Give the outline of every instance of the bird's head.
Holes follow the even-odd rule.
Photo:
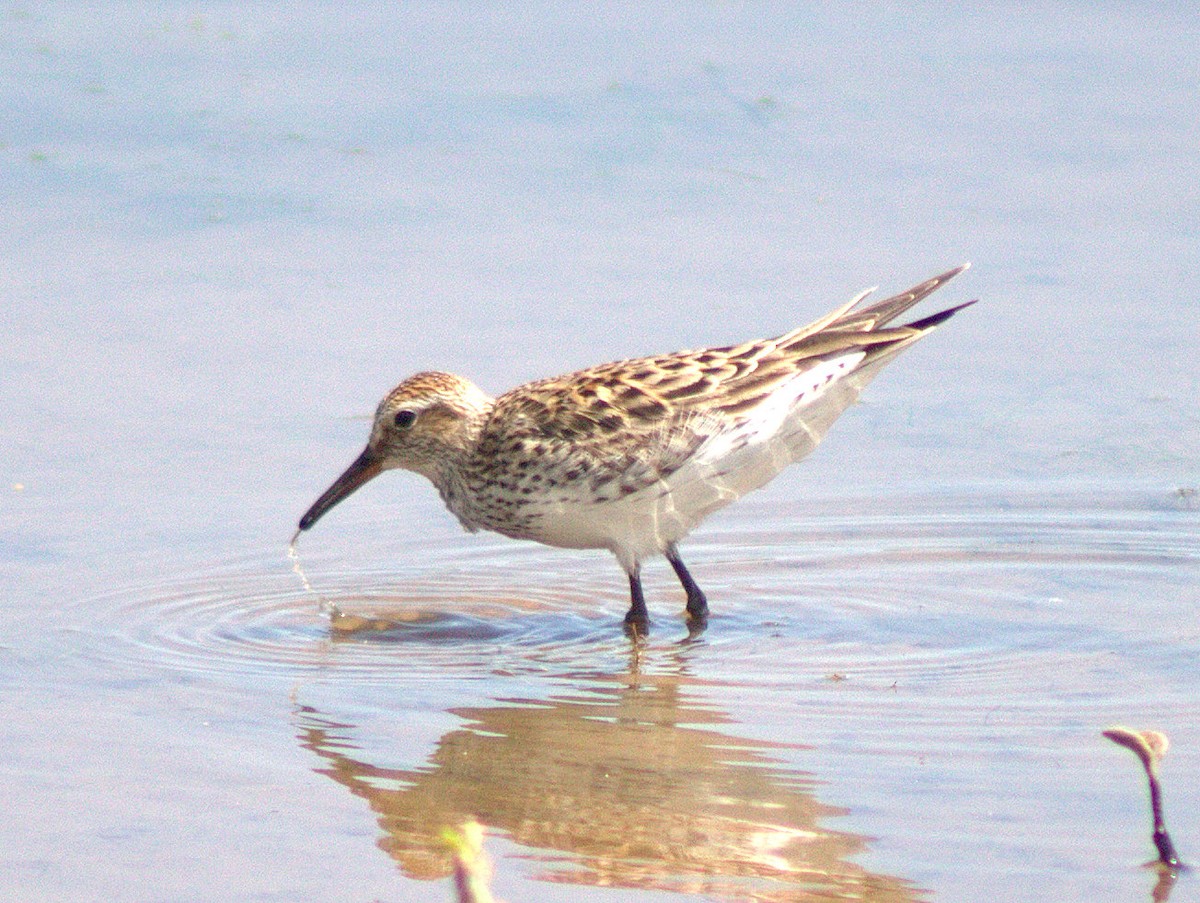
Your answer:
[[[385,396],[378,406],[367,446],[359,456],[308,510],[299,523],[300,530],[308,530],[329,510],[384,470],[402,468],[422,474],[440,486],[445,470],[469,454],[494,401],[466,378],[442,372],[422,372],[408,378]]]

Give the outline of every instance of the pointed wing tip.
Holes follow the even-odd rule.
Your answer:
[[[924,332],[940,325],[960,311],[975,304],[980,299],[972,299],[916,321],[906,324],[906,328]]]
[[[871,295],[879,290],[879,285],[874,285],[861,291],[845,306],[845,310],[852,309],[861,303]]]

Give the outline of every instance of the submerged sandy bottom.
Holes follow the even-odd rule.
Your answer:
[[[25,690],[41,717],[12,747],[40,758],[45,786],[31,786],[12,762],[18,808],[50,798],[86,887],[57,863],[36,859],[37,829],[18,838],[9,867],[48,898],[76,899],[142,877],[146,892],[115,894],[136,899],[199,899],[196,869],[220,882],[224,899],[368,898],[441,899],[449,866],[439,832],[470,817],[487,825],[499,889],[511,899],[570,899],[607,888],[652,891],[651,898],[802,900],[833,894],[872,901],[971,897],[979,886],[1001,888],[1008,899],[1146,896],[1155,878],[1137,866],[1151,855],[1143,789],[1135,761],[1098,735],[1113,721],[1168,729],[1176,745],[1164,765],[1169,819],[1180,839],[1198,828],[1181,780],[1200,760],[1200,703],[1194,690],[1199,523],[1186,497],[1156,492],[999,493],[982,490],[874,500],[820,499],[803,516],[755,499],[691,543],[694,570],[714,601],[708,631],[689,640],[666,566],[648,580],[654,624],[650,640],[634,645],[621,634],[621,573],[609,560],[465,536],[408,548],[379,538],[357,548],[356,560],[396,563],[350,570],[327,554],[300,555],[314,593],[280,560],[229,560],[185,576],[76,601],[39,644],[48,680]]]
[[[1144,785],[1135,759],[1099,736],[1111,722],[1166,731],[1173,745],[1162,766],[1168,820],[1183,858],[1200,860],[1200,690],[1200,561],[1199,272],[1200,134],[1194,73],[1200,30],[1188,4],[1026,7],[697,5],[325,5],[28,4],[0,18],[0,664],[0,898],[24,901],[427,901],[448,897],[440,828],[472,816],[486,825],[498,893],[510,902],[668,900],[1149,900],[1155,884]],[[879,283],[882,297],[969,259],[974,266],[938,294],[946,305],[981,299],[887,368],[810,459],[704,525],[681,549],[714,608],[708,631],[688,641],[678,584],[662,561],[644,572],[654,631],[636,648],[621,634],[626,582],[611,558],[463,534],[419,478],[390,473],[335,509],[299,544],[308,590],[284,553],[299,516],[360,450],[376,400],[405,376],[428,367],[463,373],[491,392],[610,359],[780,335]],[[1197,897],[1193,873],[1182,875],[1171,899]]]

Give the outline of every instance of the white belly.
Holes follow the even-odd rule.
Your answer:
[[[774,391],[746,421],[735,428],[717,428],[684,465],[655,484],[623,498],[603,502],[539,505],[538,538],[540,542],[566,548],[609,548],[626,568],[679,542],[707,516],[769,482],[785,468],[814,450],[834,420],[854,401],[879,367],[855,368],[864,355],[856,351],[799,375],[795,381]]]

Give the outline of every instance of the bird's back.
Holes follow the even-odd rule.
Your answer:
[[[785,467],[811,453],[831,425],[886,363],[960,308],[954,308],[901,327],[886,325],[967,267],[962,266],[867,308],[855,309],[863,295],[813,323],[772,339],[616,362],[524,385],[498,398],[476,446],[467,476],[476,510],[459,516],[479,527],[560,546],[610,548],[623,558],[641,558],[679,540],[707,515],[769,481]]]

